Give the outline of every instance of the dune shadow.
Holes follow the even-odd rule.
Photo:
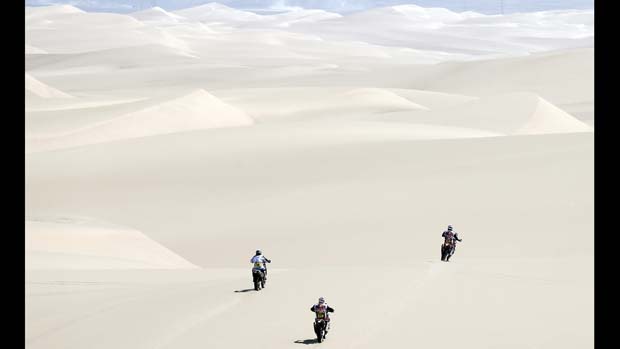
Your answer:
[[[308,345],[318,343],[318,340],[315,338],[313,339],[298,340],[294,341],[294,343],[299,344],[303,344]]]
[[[254,290],[253,288],[250,289],[236,290],[233,292],[238,293],[243,293],[251,291],[255,291]]]

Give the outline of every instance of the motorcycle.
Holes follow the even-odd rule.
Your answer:
[[[314,324],[314,331],[317,337],[318,342],[321,343],[325,338],[327,331],[327,323],[324,319],[316,318]]]
[[[261,270],[257,269],[253,269],[252,271],[254,287],[255,291],[259,291],[260,289],[265,288],[265,284],[266,282],[265,278],[265,274],[266,273]]]
[[[455,248],[455,242],[453,241],[445,241],[441,246],[441,260],[444,261],[449,261],[450,257],[454,254]]]

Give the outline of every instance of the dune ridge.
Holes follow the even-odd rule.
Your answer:
[[[113,141],[129,138],[144,137],[158,134],[210,128],[247,126],[252,124],[253,120],[242,111],[223,102],[206,91],[202,90],[196,90],[186,95],[113,118],[82,127],[69,133],[27,138],[26,146],[31,151],[47,150]]]

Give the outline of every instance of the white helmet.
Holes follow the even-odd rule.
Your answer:
[[[321,304],[325,303],[325,301],[324,297],[320,297],[318,300],[318,303]]]
[[[454,228],[450,225],[448,225],[448,229],[447,227],[448,231],[452,231],[453,229]]]

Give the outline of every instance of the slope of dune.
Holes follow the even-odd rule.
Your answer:
[[[391,108],[403,108],[424,109],[428,108],[419,105],[397,95],[392,92],[386,90],[373,88],[359,88],[346,92],[343,99],[347,100],[351,100],[359,104],[364,105],[365,102],[369,105],[386,103],[384,104],[389,104]]]
[[[592,236],[584,232],[592,230],[592,134],[550,135],[458,140],[414,141],[391,137],[369,141],[356,137],[325,144],[319,134],[293,135],[274,131],[261,137],[246,127],[242,135],[232,132],[175,134],[28,156],[27,216],[40,212],[69,211],[81,214],[103,214],[117,222],[139,226],[141,231],[206,269],[198,274],[95,273],[29,274],[27,287],[29,308],[27,344],[32,348],[93,346],[187,348],[207,347],[250,347],[258,335],[269,348],[285,348],[312,342],[312,315],[307,308],[322,294],[336,310],[326,346],[369,348],[406,343],[440,349],[436,339],[445,324],[442,314],[449,313],[468,324],[454,329],[460,347],[519,347],[542,344],[567,348],[588,347],[592,337]],[[266,290],[251,292],[248,257],[258,247],[273,261]],[[443,222],[455,224],[463,240],[450,264],[437,260]],[[54,321],[44,322],[47,303],[41,294],[59,291],[51,299],[63,309]],[[114,334],[103,344],[98,344],[97,324],[105,323]],[[72,327],[58,330],[54,324],[81,318]],[[271,314],[258,324],[248,314]],[[561,230],[566,238],[559,240],[549,230]],[[360,261],[359,255],[373,255],[372,261]],[[382,321],[365,315],[380,312]],[[415,322],[415,336],[405,332]],[[45,187],[46,200],[36,195]],[[231,335],[242,328],[246,336]],[[109,304],[108,312],[97,311]],[[99,282],[84,290],[88,282]],[[50,283],[62,279],[63,285]]]
[[[110,119],[103,120],[76,130],[49,136],[36,136],[26,139],[26,146],[29,151],[39,151],[78,146],[89,144],[114,141],[120,139],[150,136],[160,134],[202,129],[244,126],[251,125],[254,121],[242,111],[222,101],[203,90],[197,90],[187,95]]]
[[[26,270],[56,269],[62,270],[88,269],[86,270],[107,269],[191,269],[198,268],[136,230],[88,220],[65,219],[61,220],[26,221],[25,249],[26,253]]]
[[[148,26],[131,16],[111,13],[98,13],[84,12],[72,13],[61,18],[57,18],[45,11],[37,11],[31,17],[27,17],[27,37],[30,44],[52,53],[77,53],[129,46],[135,46],[149,44],[158,44],[173,47],[186,48],[183,41],[166,32],[165,28]]]
[[[477,96],[522,91],[528,91],[536,93],[558,105],[573,101],[593,100],[594,62],[594,48],[582,48],[580,49],[555,51],[535,54],[524,57],[512,57],[500,59],[466,62],[445,62],[431,68],[425,80],[425,88],[433,90],[459,94],[468,94]]]
[[[51,71],[62,72],[66,74],[86,73],[90,72],[99,73],[116,70],[126,71],[132,68],[158,67],[168,65],[181,64],[190,64],[196,61],[196,57],[189,51],[179,48],[173,48],[169,46],[158,44],[146,44],[144,45],[122,47],[99,50],[93,52],[65,54],[61,55],[41,55],[41,57],[30,57],[26,64],[29,71]]]
[[[385,121],[398,121],[442,125],[457,127],[469,127],[507,134],[544,134],[582,132],[591,132],[592,128],[588,125],[555,106],[539,96],[531,93],[515,93],[486,97],[444,108],[428,111],[398,112],[381,114],[373,117],[373,119]]]
[[[413,100],[404,98],[397,94],[386,89],[372,88],[362,88],[332,87],[328,88],[306,87],[296,87],[294,88],[267,88],[224,90],[218,91],[218,95],[225,101],[237,106],[253,117],[263,122],[326,118],[334,119],[344,116],[358,116],[397,110],[424,110],[429,109]]]
[[[467,102],[472,101],[477,99],[477,97],[462,95],[445,93],[434,91],[429,91],[412,89],[394,88],[388,89],[388,90],[399,95],[400,96],[414,102],[421,104],[431,110],[440,109]]]
[[[543,134],[567,132],[592,132],[593,130],[589,125],[575,118],[561,109],[545,100],[539,97],[538,96],[536,103],[536,109],[531,116],[523,126],[515,131],[514,134]]]
[[[27,72],[25,75],[25,83],[26,97],[29,93],[39,97],[46,98],[71,98],[72,96],[61,91],[42,82],[38,80],[29,74]]]
[[[265,125],[233,129],[204,130],[131,139],[52,152],[35,153],[27,156],[27,217],[64,211],[83,216],[104,215],[117,224],[135,227],[200,266],[245,265],[233,251],[243,251],[267,244],[289,265],[302,266],[312,252],[286,237],[307,235],[306,239],[329,238],[333,249],[326,251],[319,264],[356,262],[343,257],[348,238],[365,231],[365,251],[370,252],[375,229],[401,239],[423,239],[426,243],[402,248],[402,253],[411,248],[422,256],[435,257],[437,250],[426,245],[439,237],[411,233],[410,223],[417,227],[414,231],[426,231],[444,221],[458,222],[468,234],[491,234],[502,221],[511,221],[510,227],[504,227],[506,243],[491,250],[472,242],[464,253],[472,257],[533,254],[545,257],[548,252],[543,242],[528,247],[528,238],[548,229],[578,232],[589,228],[590,206],[592,133],[426,140],[415,139],[405,128],[393,125],[390,132],[372,132],[378,125],[366,124],[364,132],[352,132],[344,126],[329,133],[330,123],[313,129],[303,125]],[[555,246],[554,255],[567,255],[581,250],[569,240]],[[388,263],[396,247],[374,252]],[[511,219],[517,211],[531,218],[517,222]],[[47,187],[48,179],[53,179],[55,186]],[[462,206],[473,199],[477,205]],[[532,195],[538,199],[535,203],[529,201]],[[553,213],[548,213],[547,207],[554,207]],[[509,241],[520,241],[518,247]],[[568,210],[576,215],[563,215]],[[45,189],[45,197],[37,194]]]
[[[74,6],[70,5],[50,5],[48,6],[40,6],[32,7],[26,6],[25,11],[25,17],[27,24],[30,24],[29,21],[36,20],[47,17],[67,15],[70,14],[81,14],[85,12]]]
[[[27,44],[25,44],[25,54],[45,54],[48,52],[46,51],[41,49]]]

